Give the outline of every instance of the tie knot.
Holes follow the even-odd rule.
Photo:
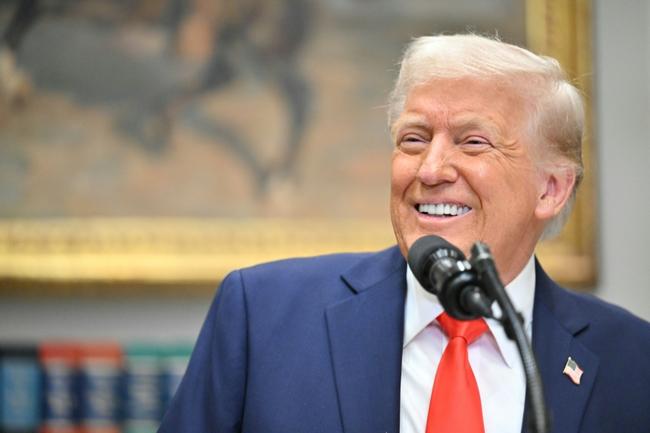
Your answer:
[[[443,330],[450,340],[453,338],[460,337],[466,340],[469,345],[489,329],[485,321],[483,318],[467,321],[454,319],[445,312],[436,317]]]

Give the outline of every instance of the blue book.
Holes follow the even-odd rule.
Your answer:
[[[77,431],[78,399],[77,371],[78,367],[78,347],[71,343],[46,342],[41,344],[39,348],[39,357],[43,374],[43,409],[40,432],[45,433],[69,433]]]
[[[120,433],[120,388],[122,372],[122,349],[117,343],[102,342],[104,343],[87,343],[80,345],[80,355],[78,377],[79,424],[82,432],[105,433]]]
[[[163,387],[161,375],[160,351],[159,346],[143,344],[129,344],[124,351],[124,367],[125,371],[124,384],[124,416],[123,433],[155,433],[159,425],[163,411],[162,391]]]
[[[41,413],[40,409],[41,401],[41,374],[37,357],[36,347],[2,346],[0,350],[0,433],[19,433],[36,432],[40,422]]]

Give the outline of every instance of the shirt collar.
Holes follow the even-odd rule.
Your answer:
[[[407,284],[407,291],[405,305],[404,340],[403,347],[407,346],[414,338],[433,321],[437,327],[436,317],[444,311],[436,296],[426,291],[418,282],[408,266],[406,278]],[[524,326],[529,337],[532,331],[532,319],[535,285],[535,275],[534,256],[532,256],[519,274],[506,286],[506,290],[516,310],[522,314],[524,319]],[[487,323],[501,355],[508,366],[512,367],[519,355],[515,344],[508,339],[502,327],[496,320],[488,319]]]

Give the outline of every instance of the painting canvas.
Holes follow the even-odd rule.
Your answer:
[[[341,249],[376,248],[392,243],[388,211],[389,168],[391,148],[385,118],[386,102],[404,45],[414,36],[444,32],[471,31],[496,35],[509,42],[525,45],[529,39],[526,1],[512,0],[438,2],[423,0],[149,0],[127,1],[20,0],[0,2],[0,93],[0,254],[4,254],[0,273],[5,280],[74,281],[165,281],[171,283],[218,280],[230,267],[275,257]]]

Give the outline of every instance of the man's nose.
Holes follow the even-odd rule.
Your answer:
[[[457,150],[453,141],[446,137],[434,137],[423,157],[417,173],[417,177],[420,182],[429,186],[433,186],[444,183],[452,183],[456,181],[458,177],[458,173],[456,165],[456,155]]]

